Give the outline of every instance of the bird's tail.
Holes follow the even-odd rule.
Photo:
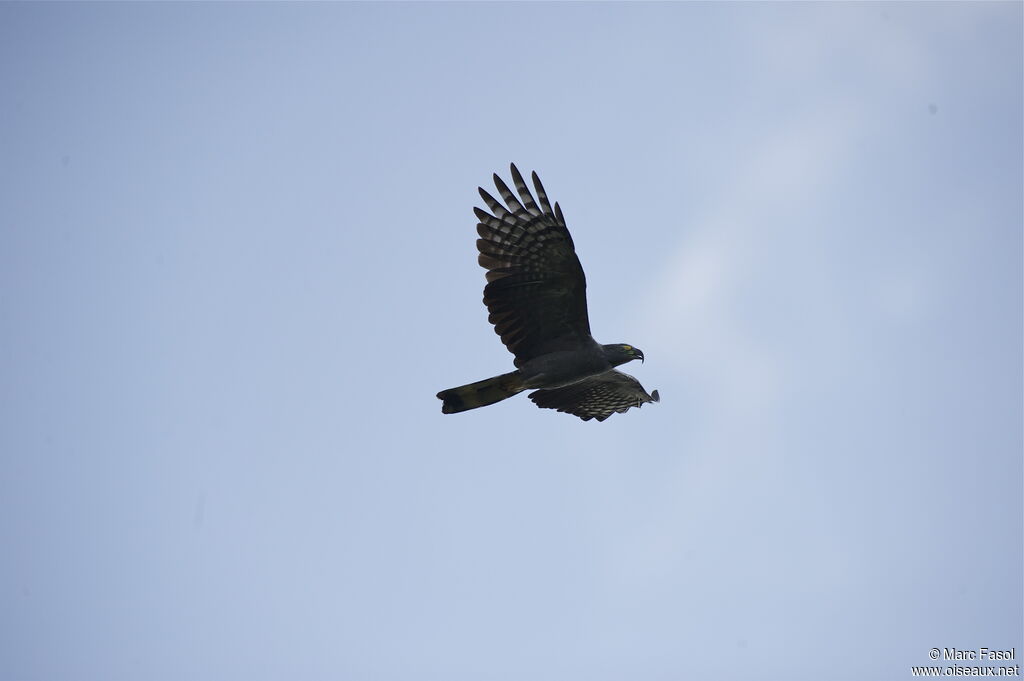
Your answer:
[[[484,380],[439,392],[436,396],[443,401],[442,413],[456,413],[493,404],[513,396],[526,389],[518,370]]]

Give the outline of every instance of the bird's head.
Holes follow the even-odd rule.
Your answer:
[[[633,346],[626,344],[614,344],[610,345],[604,345],[605,354],[608,360],[613,366],[617,366],[639,358],[643,364],[644,359],[644,355],[641,350]]]

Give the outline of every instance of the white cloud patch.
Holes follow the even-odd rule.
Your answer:
[[[853,317],[832,297],[843,274],[834,258],[846,257],[834,242],[838,233],[833,225],[821,225],[820,216],[842,214],[832,204],[839,196],[850,202],[850,177],[866,171],[861,151],[889,121],[891,91],[907,80],[929,81],[928,64],[917,41],[900,41],[901,29],[875,25],[871,15],[838,37],[839,25],[829,25],[830,39],[807,40],[790,50],[787,58],[799,61],[808,87],[819,87],[817,96],[802,93],[801,105],[771,121],[758,121],[761,141],[750,148],[716,196],[706,198],[704,215],[681,215],[674,231],[682,236],[647,290],[654,291],[641,310],[636,336],[650,339],[648,353],[670,377],[660,382],[690,393],[706,409],[699,435],[691,436],[664,494],[637,518],[638,532],[622,539],[629,549],[613,559],[615,573],[635,587],[658,590],[658,577],[682,570],[714,570],[691,554],[694,546],[715,549],[728,539],[709,535],[700,520],[714,513],[718,530],[749,538],[759,513],[803,515],[798,500],[773,500],[767,489],[793,487],[794,435],[777,430],[775,412],[792,408],[793,397],[830,380],[817,373],[832,351],[842,357],[852,331],[867,320]],[[776,565],[763,565],[757,577],[767,585],[787,583],[798,564],[822,578],[807,588],[824,593],[833,582],[846,580],[853,559],[850,547],[829,537],[827,511],[788,546],[749,547],[773,555],[785,549],[791,557]],[[909,317],[926,305],[927,291],[920,274],[911,268],[895,276],[863,272],[879,313]],[[859,87],[834,88],[833,74],[861,68]],[[740,490],[755,497],[740,498],[723,490]],[[798,27],[795,40],[814,32]],[[864,35],[883,46],[861,45]],[[884,48],[885,60],[870,56]],[[774,46],[781,41],[769,31]]]

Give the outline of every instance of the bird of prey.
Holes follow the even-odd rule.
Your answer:
[[[639,349],[627,344],[599,345],[591,335],[587,308],[585,276],[558,202],[552,208],[536,171],[532,176],[539,206],[514,163],[510,168],[518,198],[496,173],[493,180],[505,206],[481,187],[478,192],[491,212],[474,207],[477,218],[479,264],[487,270],[483,301],[490,313],[489,319],[506,348],[515,356],[515,371],[440,392],[436,396],[443,401],[442,413],[451,414],[490,405],[529,389],[535,390],[528,397],[539,407],[570,413],[584,420],[605,421],[611,414],[659,400],[658,390],[648,394],[637,380],[614,367],[645,356]]]

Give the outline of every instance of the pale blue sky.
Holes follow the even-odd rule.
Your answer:
[[[1023,4],[3,4],[0,12],[0,544],[0,680],[328,679],[443,680],[905,679],[937,647],[1024,648],[1022,629],[1022,228]],[[465,414],[441,416],[437,390],[509,370],[512,361],[487,323],[474,247],[476,188],[513,162],[539,172],[551,197],[561,203],[588,276],[591,324],[598,341],[637,344],[648,362],[626,367],[663,401],[598,424],[536,408],[524,397]]]

